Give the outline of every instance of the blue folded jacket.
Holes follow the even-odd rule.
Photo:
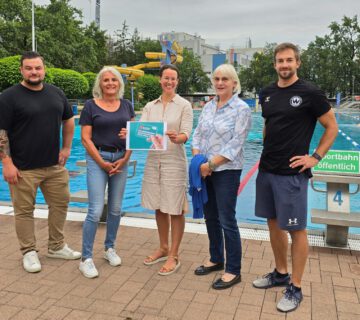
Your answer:
[[[193,218],[195,219],[199,218],[203,218],[203,205],[207,203],[208,199],[205,180],[201,176],[200,168],[201,164],[206,163],[208,158],[201,154],[196,154],[192,159],[189,168],[189,182],[190,186],[189,193],[192,197],[193,211]]]

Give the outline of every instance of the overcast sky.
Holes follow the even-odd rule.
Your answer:
[[[352,17],[356,14],[360,17],[360,0],[222,0],[180,0],[176,1],[162,0],[101,0],[101,28],[107,30],[109,34],[113,35],[115,30],[120,29],[124,19],[132,31],[136,26],[142,36],[155,39],[159,33],[173,31],[199,35],[206,40],[206,43],[220,45],[221,49],[227,49],[231,46],[238,47],[245,47],[246,39],[251,38],[253,47],[261,47],[268,43],[290,41],[300,45],[303,49],[318,36],[323,36],[329,33],[328,25],[334,21],[340,22],[344,15]],[[95,0],[71,0],[70,3],[83,11],[83,20],[86,25],[95,18]],[[49,4],[50,0],[34,0],[36,5]]]

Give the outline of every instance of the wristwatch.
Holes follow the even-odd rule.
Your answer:
[[[312,155],[312,157],[318,160],[319,161],[323,160],[322,159],[322,158],[318,153],[314,152]]]
[[[208,165],[211,171],[214,171],[217,167],[210,159],[208,162]]]

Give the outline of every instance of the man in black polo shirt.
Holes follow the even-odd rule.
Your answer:
[[[21,58],[20,71],[23,77],[22,82],[4,91],[0,96],[0,159],[3,164],[3,177],[9,184],[15,215],[15,226],[23,258],[24,269],[29,272],[39,272],[42,268],[37,254],[33,215],[36,193],[39,186],[49,207],[48,224],[49,228],[48,251],[47,257],[66,259],[79,259],[81,254],[69,248],[64,241],[63,230],[69,201],[68,174],[64,166],[70,154],[74,127],[73,113],[63,92],[55,86],[43,83],[45,75],[45,68],[43,59],[37,52],[27,52]],[[62,147],[60,151],[60,130],[62,124]]]
[[[262,90],[261,97],[262,115],[265,119],[264,134],[264,146],[260,161],[259,172],[256,182],[256,195],[255,216],[267,218],[270,235],[270,239],[275,259],[275,267],[274,271],[253,282],[254,287],[264,289],[276,286],[287,286],[286,291],[277,305],[278,310],[285,312],[293,311],[298,307],[302,299],[301,282],[308,254],[308,245],[306,228],[307,220],[307,196],[308,180],[311,176],[311,170],[325,155],[335,140],[338,130],[334,114],[323,92],[315,86],[298,78],[297,71],[300,65],[300,57],[298,48],[290,43],[284,43],[277,46],[274,53],[274,66],[278,76],[278,81]],[[325,129],[315,152],[308,156],[310,143],[317,120]],[[287,232],[289,232],[292,240],[291,250],[292,256],[292,276],[288,275],[287,262],[287,255],[288,241]]]

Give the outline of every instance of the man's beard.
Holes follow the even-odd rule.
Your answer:
[[[284,80],[287,80],[291,78],[295,75],[295,71],[291,70],[282,70],[284,71],[279,71],[278,74],[279,77]],[[286,75],[283,75],[282,72],[285,71],[287,72]]]
[[[29,79],[24,79],[24,80],[28,85],[33,86],[37,86],[43,82],[43,79],[38,79],[40,80],[33,81]]]

